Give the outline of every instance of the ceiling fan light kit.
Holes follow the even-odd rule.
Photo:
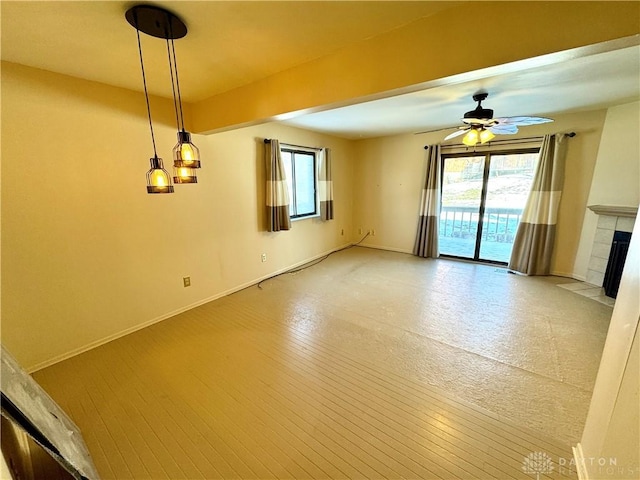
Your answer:
[[[470,146],[474,146],[478,143],[484,144],[485,143],[492,140],[496,136],[490,130],[483,128],[476,128],[474,127],[469,130],[463,138],[462,141],[465,145]]]
[[[495,134],[493,134],[490,130],[484,129],[480,131],[480,142],[483,144],[495,138]]]
[[[497,135],[510,134],[514,134],[518,132],[518,126],[524,126],[552,122],[552,119],[541,117],[520,116],[495,118],[493,109],[482,108],[482,102],[488,97],[488,93],[483,92],[473,95],[473,100],[478,103],[475,109],[470,111],[466,112],[461,120],[465,125],[457,128],[458,130],[446,136],[443,141],[446,141],[464,135],[462,139],[462,143],[468,146],[474,146],[478,143],[483,144],[492,140]]]
[[[192,143],[190,133],[185,130],[182,105],[174,43],[175,39],[183,38],[187,33],[187,27],[181,19],[167,10],[150,5],[136,5],[127,10],[125,17],[129,24],[136,29],[145,97],[154,153],[150,160],[151,168],[147,173],[147,193],[173,193],[174,189],[169,175],[164,168],[162,160],[157,154],[146,81],[140,37],[140,32],[166,41],[174,106],[176,117],[178,143],[173,147],[173,165],[174,169],[173,182],[177,184],[197,183],[196,169],[200,168],[200,158],[199,149]]]
[[[474,128],[471,128],[463,138],[462,141],[465,145],[469,146],[473,146],[477,144],[479,140],[479,137],[478,130]]]

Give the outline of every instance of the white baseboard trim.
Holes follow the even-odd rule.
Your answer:
[[[26,371],[30,374],[100,346],[172,317],[184,312],[192,309],[204,304],[232,294],[270,278],[307,264],[325,256],[354,245],[354,243],[347,243],[334,249],[327,251],[273,272],[198,301],[154,318],[126,329],[90,343],[86,345],[69,351],[42,362],[26,368]]]
[[[574,279],[580,281],[585,281],[587,277],[583,278],[582,276],[578,276],[573,273],[557,271],[552,271],[551,270],[550,275],[555,276]]]
[[[574,447],[572,447],[573,454],[576,466],[576,470],[579,480],[589,480],[588,473],[586,469],[586,464],[581,444],[579,443]]]

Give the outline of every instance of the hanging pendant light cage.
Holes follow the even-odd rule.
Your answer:
[[[176,167],[174,164],[174,173],[173,180],[175,184],[184,184],[197,183],[197,178],[195,169],[187,167]]]
[[[150,158],[151,169],[146,173],[147,180],[147,193],[152,194],[173,193],[174,188],[171,182],[171,178],[168,172],[164,168],[162,159],[157,156]]]
[[[178,138],[178,142],[173,149],[173,153],[174,167],[180,168],[185,167],[192,169],[200,168],[200,158],[199,149],[191,141],[191,134],[183,130],[178,132],[177,136]]]

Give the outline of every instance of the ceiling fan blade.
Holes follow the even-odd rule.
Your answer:
[[[503,124],[515,125],[522,126],[540,124],[544,123],[553,122],[553,119],[541,117],[517,116],[509,117],[497,118],[494,120],[498,125]]]
[[[513,124],[498,124],[488,127],[488,130],[495,134],[514,134],[518,132],[518,127]]]
[[[468,128],[463,128],[446,136],[443,140],[444,141],[457,137],[465,133],[470,129]]]

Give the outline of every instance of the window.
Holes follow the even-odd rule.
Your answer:
[[[288,146],[283,144],[281,147],[281,156],[286,176],[290,199],[290,219],[296,219],[317,216],[318,212],[317,179],[317,156],[314,150]]]

